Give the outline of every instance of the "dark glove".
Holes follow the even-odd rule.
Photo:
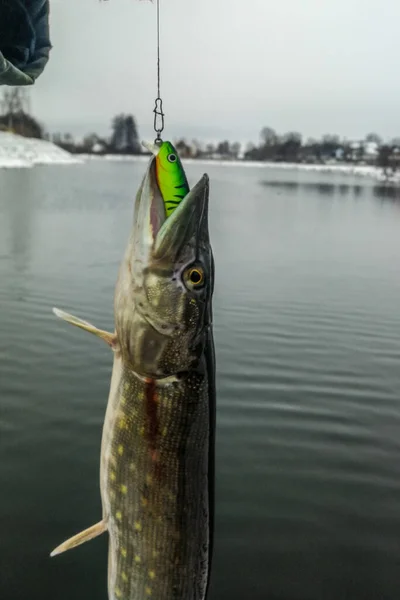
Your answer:
[[[16,86],[33,84],[37,78],[43,71],[48,61],[51,47],[49,36],[49,0],[0,0],[0,85],[7,85]]]

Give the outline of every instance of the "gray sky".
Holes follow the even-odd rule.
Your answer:
[[[162,93],[166,115],[165,137],[183,136],[204,139],[257,140],[261,127],[269,125],[281,133],[291,130],[300,131],[305,137],[333,133],[352,138],[362,137],[372,130],[388,138],[400,135],[400,0],[161,0],[162,22]],[[156,4],[131,0],[51,0],[51,31],[53,47],[49,64],[31,92],[33,112],[52,131],[71,131],[79,134],[92,131],[108,133],[112,116],[122,111],[135,114],[142,137],[152,137],[153,108],[156,91]]]

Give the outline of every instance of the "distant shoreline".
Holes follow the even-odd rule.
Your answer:
[[[259,161],[234,160],[182,158],[182,162],[188,165],[195,164],[199,164],[229,168],[234,167],[241,168],[277,169],[288,170],[311,171],[325,173],[341,173],[347,175],[352,175],[374,179],[381,182],[394,183],[400,183],[400,174],[387,178],[384,176],[382,168],[370,165],[332,164],[314,164]],[[106,155],[80,154],[79,157],[86,161],[95,160],[103,160],[113,162],[147,162],[149,159],[149,155],[120,155],[112,154]]]
[[[72,154],[51,142],[44,140],[24,137],[7,132],[0,132],[0,169],[30,168],[36,165],[73,164],[81,164],[92,161],[123,162],[138,162],[146,164],[151,156],[147,153],[137,154],[106,154],[86,153]],[[197,164],[211,167],[216,166],[222,168],[275,170],[276,171],[311,171],[329,174],[339,174],[371,179],[384,184],[400,185],[400,172],[386,176],[382,167],[372,165],[336,162],[332,160],[324,164],[316,163],[256,161],[239,159],[205,158],[182,158],[184,165],[192,165]]]

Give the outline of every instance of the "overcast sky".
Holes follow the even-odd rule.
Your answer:
[[[279,132],[300,131],[305,137],[334,132],[349,138],[363,137],[368,132],[375,131],[386,137],[400,136],[400,0],[161,0],[162,24],[162,94],[166,116],[165,137],[182,136],[204,139],[257,140],[262,126],[271,126]],[[127,0],[51,0],[51,33],[53,48],[48,66],[31,91],[33,112],[52,131],[93,132],[108,133],[112,116],[120,112],[134,113],[142,137],[152,137],[153,108],[156,89],[156,6],[147,1]]]

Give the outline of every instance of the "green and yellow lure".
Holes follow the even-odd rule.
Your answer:
[[[161,144],[156,155],[156,173],[157,181],[161,194],[163,198],[167,217],[169,217],[189,191],[189,185],[182,165],[179,157],[174,147],[171,142],[166,141]]]

